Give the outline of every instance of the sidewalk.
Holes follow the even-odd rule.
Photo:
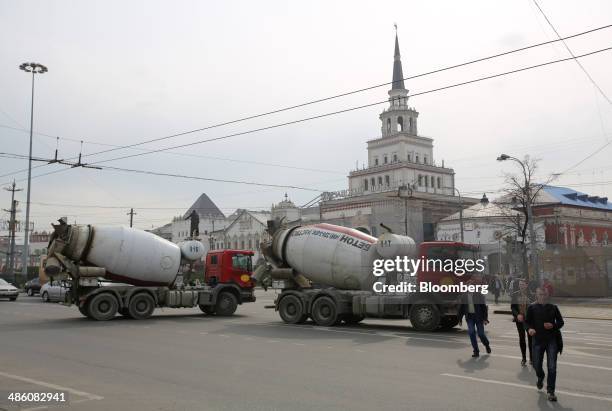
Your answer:
[[[588,319],[603,320],[608,320],[612,321],[612,298],[562,297],[553,298],[552,302],[558,305],[564,318]],[[486,298],[490,308],[494,313],[511,315],[510,306],[510,298],[507,294],[499,297],[499,304],[495,304],[493,295],[489,294]]]

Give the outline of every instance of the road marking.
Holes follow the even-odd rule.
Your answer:
[[[579,367],[596,369],[608,371],[612,371],[612,367],[607,367],[595,365],[577,363],[561,361],[557,361],[557,364],[571,366]],[[495,354],[492,356],[499,357],[513,359],[523,359],[521,358],[523,357],[500,354]]]
[[[276,343],[280,341],[277,340],[267,340],[267,343]]]
[[[463,379],[473,381],[493,384],[510,386],[518,388],[533,390],[537,391],[537,388],[531,385],[520,384],[496,380],[488,379],[484,379],[472,377],[467,376],[447,373],[444,373],[440,375],[449,377]],[[612,397],[605,397],[561,390],[556,390],[556,393],[565,395],[583,398],[587,398],[594,399],[602,401],[607,401],[612,402]]]
[[[59,391],[65,391],[77,396],[85,397],[91,400],[102,400],[104,397],[75,389],[46,382],[12,374],[0,372],[0,376],[41,386]]]
[[[294,342],[293,345],[300,346],[304,346],[307,344],[302,343],[298,343]]]
[[[200,335],[206,335],[209,333],[207,332],[200,332]]]
[[[223,334],[218,334],[219,337],[228,338],[231,336]]]

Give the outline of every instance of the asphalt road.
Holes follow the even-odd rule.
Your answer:
[[[68,392],[68,405],[61,409],[78,410],[451,410],[612,410],[612,322],[593,320],[567,320],[564,335],[566,348],[559,360],[557,389],[559,403],[548,403],[544,393],[536,391],[534,370],[521,367],[515,328],[508,315],[493,315],[487,328],[494,353],[473,360],[466,330],[458,328],[451,332],[427,333],[412,331],[408,321],[367,321],[358,326],[315,327],[310,323],[298,326],[284,325],[275,312],[263,307],[273,301],[274,292],[259,294],[257,303],[240,306],[236,315],[230,318],[208,317],[196,310],[174,309],[158,310],[152,319],[137,322],[120,317],[108,322],[93,322],[82,317],[74,307],[42,303],[38,297],[21,296],[16,302],[0,301],[0,391]]]

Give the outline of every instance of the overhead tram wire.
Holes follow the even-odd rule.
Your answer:
[[[226,135],[173,146],[136,154],[127,155],[119,157],[97,161],[88,164],[93,165],[129,158],[132,158],[150,154],[162,152],[178,148],[188,147],[214,141],[222,140],[238,136],[300,123],[366,108],[382,104],[388,103],[388,99],[385,100],[326,113],[291,121],[230,134]],[[409,98],[433,93],[475,83],[505,76],[570,60],[585,57],[612,50],[612,47],[605,48],[582,54],[578,56],[554,60],[538,64],[478,78],[445,86],[436,88],[421,92],[410,94],[407,97]]]
[[[124,159],[137,157],[149,154],[157,153],[179,148],[189,147],[213,141],[217,141],[248,134],[300,123],[366,108],[389,102],[385,100],[335,111],[300,119],[245,131],[183,144],[135,154],[88,163],[88,165],[94,165]],[[568,57],[508,71],[453,84],[428,90],[412,94],[407,97],[415,97],[475,83],[525,71],[575,59],[572,57]],[[612,50],[612,47],[605,48],[582,54],[574,58],[581,58]],[[41,174],[31,177],[35,178],[57,173],[68,169],[61,169],[46,173]]]
[[[533,2],[540,12],[557,37],[557,39],[561,42],[568,52],[572,57],[576,63],[584,73],[588,79],[610,105],[612,106],[612,101],[590,74],[586,69],[576,57],[565,41],[561,36],[543,10],[538,3],[537,0],[533,0]]]
[[[109,149],[96,152],[86,155],[89,157],[118,150],[132,148],[141,145],[173,138],[241,122],[287,111],[355,94],[393,84],[393,82],[386,82],[375,85],[305,102],[300,104],[285,107],[237,119],[219,123],[204,127],[157,138],[151,139],[128,145],[114,147]],[[470,65],[484,61],[516,53],[527,50],[589,34],[612,27],[612,24],[602,26],[557,39],[546,41],[480,58],[414,75],[405,78],[402,80],[409,80],[434,74]],[[4,177],[22,172],[22,170],[2,175],[0,177]],[[43,167],[47,165],[39,165],[34,168]],[[69,160],[76,158],[76,157],[66,159]],[[101,144],[91,142],[91,144]]]

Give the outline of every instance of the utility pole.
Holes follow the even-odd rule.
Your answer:
[[[23,190],[21,189],[17,189],[15,181],[14,180],[10,188],[3,188],[7,191],[11,191],[11,206],[10,210],[4,210],[10,212],[9,233],[9,253],[7,253],[7,265],[9,268],[9,274],[12,273],[14,277],[15,284],[17,284],[17,275],[14,269],[15,239],[16,214],[17,206],[18,201],[14,199],[15,192]]]
[[[129,215],[130,217],[130,227],[133,227],[133,216],[138,214],[136,213],[135,213],[133,208],[131,208],[130,211],[125,215]]]

